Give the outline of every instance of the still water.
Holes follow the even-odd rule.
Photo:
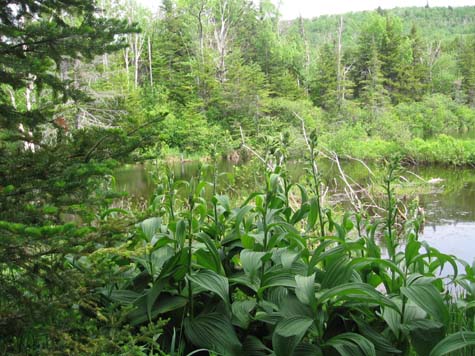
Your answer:
[[[422,237],[442,252],[454,255],[471,263],[475,257],[475,169],[465,168],[450,168],[438,167],[419,167],[410,169],[424,180],[433,180],[433,184],[416,185],[410,193],[418,196],[420,205],[424,210],[426,223]],[[262,181],[252,168],[246,165],[235,166],[230,162],[224,161],[219,163],[218,171],[223,173],[219,179],[219,189],[222,193],[242,197],[260,185]],[[131,197],[148,200],[152,195],[155,188],[151,174],[158,169],[154,166],[149,164],[124,167],[115,173],[117,190],[128,192]],[[323,176],[322,181],[331,188],[328,194],[337,196],[343,190],[343,183],[337,178],[339,174],[337,168],[329,162],[321,162],[320,166]],[[352,177],[359,184],[366,185],[372,181],[377,183],[379,178],[372,178],[365,167],[356,162],[344,162],[343,167],[348,176]],[[187,162],[168,165],[177,179],[190,179],[199,170],[200,162]],[[289,174],[294,181],[302,178],[304,173],[303,164],[296,162],[288,165]],[[406,172],[402,174],[411,181],[420,182],[420,180],[410,173]],[[227,178],[226,172],[232,172],[234,176],[239,177],[234,180]],[[378,167],[371,167],[378,177]]]

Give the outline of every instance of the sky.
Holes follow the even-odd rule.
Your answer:
[[[379,7],[386,9],[397,7],[420,6],[425,6],[429,2],[430,7],[465,6],[475,6],[475,0],[272,0],[275,5],[278,6],[283,20],[295,19],[301,15],[305,18],[310,18],[322,15],[369,10],[373,10]],[[136,0],[140,3],[154,10],[158,8],[160,0]],[[257,3],[260,0],[252,0]]]

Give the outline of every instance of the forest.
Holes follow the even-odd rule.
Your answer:
[[[475,165],[475,7],[398,8],[284,21],[271,0],[163,0],[156,13],[131,0],[3,0],[0,5],[0,355],[266,355],[285,356],[324,355],[363,356],[384,355],[473,355],[475,351],[475,264],[439,250],[421,238],[426,218],[416,195],[408,190],[403,176],[409,167],[431,166],[470,169]],[[147,165],[154,192],[139,202],[117,188],[117,169]],[[322,160],[331,160],[344,187],[345,203],[331,204]],[[358,161],[375,179],[374,189],[356,189],[341,162]],[[170,167],[170,162],[201,161],[190,179],[183,180]],[[219,170],[223,160],[236,166],[235,174]],[[292,165],[298,165],[304,174],[296,178],[291,172]]]

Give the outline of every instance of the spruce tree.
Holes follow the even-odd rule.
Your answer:
[[[402,35],[402,25],[399,18],[390,17],[386,17],[386,26],[380,49],[381,70],[384,77],[385,87],[392,97],[393,102],[397,102],[400,100],[401,82],[404,81],[405,73],[404,68],[405,70],[402,51],[402,44],[403,40]]]
[[[315,104],[328,110],[334,110],[337,105],[337,78],[336,53],[334,46],[328,42],[322,47],[318,57],[317,68],[314,81],[312,81],[310,94]]]
[[[369,125],[376,120],[381,110],[388,104],[389,100],[387,91],[384,86],[384,80],[381,69],[382,63],[378,56],[377,44],[373,41],[369,49],[368,47],[369,58],[362,82],[361,102],[369,111]]]
[[[403,89],[407,100],[421,100],[428,87],[428,67],[424,57],[423,43],[415,24],[413,24],[409,37],[411,48],[411,63],[406,68],[404,72],[407,74],[407,81],[406,85]]]
[[[149,140],[140,127],[133,130],[90,128],[74,130],[73,117],[59,116],[65,104],[72,105],[76,102],[91,100],[67,78],[67,64],[76,61],[89,61],[100,55],[124,47],[123,34],[136,30],[119,20],[102,18],[93,0],[12,0],[0,2],[0,301],[0,352],[14,352],[16,345],[22,345],[24,354],[35,354],[43,347],[60,348],[66,332],[72,339],[80,325],[81,312],[73,307],[80,305],[89,291],[83,271],[73,268],[75,260],[92,251],[101,244],[108,244],[116,232],[102,227],[100,215],[110,201],[105,177],[117,163],[128,159],[129,153]],[[56,131],[55,139],[48,141],[44,139],[44,130]]]
[[[462,45],[459,51],[458,64],[459,69],[462,76],[461,87],[466,101],[470,106],[475,107],[475,37],[471,37]]]

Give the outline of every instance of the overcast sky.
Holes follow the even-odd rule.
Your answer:
[[[326,14],[338,14],[347,12],[369,10],[373,10],[380,7],[387,9],[397,7],[420,6],[425,6],[428,0],[272,0],[274,4],[278,5],[283,19],[294,19],[301,15],[306,18],[310,18]],[[429,0],[429,6],[434,7],[441,6],[445,7],[449,6],[460,6],[475,5],[475,0]],[[158,7],[160,0],[136,0],[139,2],[153,9]],[[260,0],[252,0],[257,3]]]

